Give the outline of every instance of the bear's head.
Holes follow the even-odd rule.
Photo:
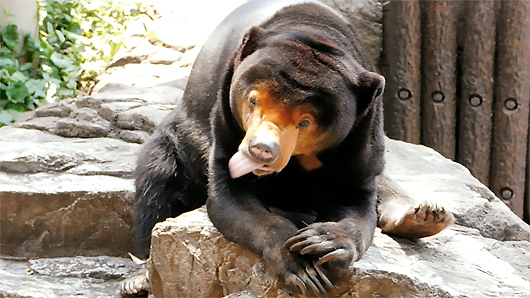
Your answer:
[[[281,171],[288,163],[292,156],[296,156],[305,169],[312,170],[323,166],[316,155],[342,142],[369,111],[375,99],[382,94],[384,86],[384,78],[380,75],[366,70],[346,51],[332,41],[313,33],[298,31],[275,31],[252,27],[245,36],[234,60],[234,69],[230,90],[230,108],[235,119],[246,134],[239,147],[239,151],[230,160],[229,166],[232,177],[237,178],[251,171],[256,175],[264,175]]]

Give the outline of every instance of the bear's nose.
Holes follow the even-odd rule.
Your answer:
[[[249,153],[255,158],[260,161],[267,163],[274,161],[278,157],[279,151],[279,147],[277,143],[273,141],[257,138],[256,136],[252,136],[249,142]]]

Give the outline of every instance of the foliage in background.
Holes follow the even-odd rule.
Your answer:
[[[102,72],[122,45],[121,36],[132,17],[137,16],[140,12],[140,3],[129,0],[39,0],[39,41],[34,40],[29,34],[20,40],[18,27],[12,23],[0,29],[0,126],[11,124],[21,112],[34,109],[41,104],[75,96],[78,91],[87,86],[95,76]],[[22,41],[23,47],[21,51],[16,51]],[[17,17],[6,14],[10,17]]]

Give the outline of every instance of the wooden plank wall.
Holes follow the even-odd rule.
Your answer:
[[[418,1],[391,1],[384,8],[383,26],[393,30],[384,30],[383,47],[381,63],[381,69],[386,78],[384,101],[384,108],[387,133],[397,139],[416,144],[420,144],[420,135],[421,117],[420,113],[421,93],[421,76],[420,72],[421,62],[421,16],[420,5]]]
[[[428,1],[412,0],[408,1],[392,0],[384,6],[383,15],[384,36],[381,70],[387,81],[384,97],[385,105],[385,128],[389,137],[415,143],[421,143],[433,148],[445,156],[463,164],[482,182],[486,185],[518,215],[528,221],[530,217],[530,156],[529,143],[530,67],[530,0],[495,1],[487,0],[463,1],[446,0]]]
[[[476,1],[466,1],[464,15],[465,22],[464,41],[465,49],[462,53],[462,73],[460,78],[461,84],[459,121],[459,132],[458,136],[459,146],[457,160],[465,166],[483,183],[489,184],[492,125],[492,107],[494,95],[493,86],[494,78],[495,34],[495,3],[490,0],[480,0]]]
[[[422,21],[422,66],[421,143],[436,150],[446,157],[454,159],[456,150],[456,93],[457,31],[459,2],[451,1],[422,1],[423,6]]]

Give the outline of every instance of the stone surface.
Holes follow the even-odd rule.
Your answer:
[[[67,137],[76,137],[87,138],[104,137],[108,135],[111,129],[109,122],[103,119],[95,119],[94,121],[90,121],[79,119],[60,119],[56,124],[55,130],[55,134]],[[85,114],[83,116],[88,117],[90,116]]]
[[[95,298],[110,297],[118,297],[120,279],[133,274],[139,267],[130,260],[112,257],[77,257],[73,258],[63,258],[37,259],[29,261],[4,259],[0,259],[0,297],[11,297],[15,298],[24,297],[46,298],[79,297]]]
[[[0,145],[3,149],[0,161],[0,251],[5,254],[23,257],[88,255],[99,255],[103,254],[125,256],[129,250],[134,252],[134,244],[131,230],[132,222],[130,207],[134,193],[132,175],[135,165],[139,145],[109,138],[82,139],[74,138],[65,138],[45,132],[4,126],[0,131]]]
[[[122,113],[117,117],[116,125],[120,128],[125,129],[139,130],[144,131],[148,131],[152,132],[156,127],[171,111],[174,106],[150,105],[151,106],[140,107],[129,110]]]
[[[530,227],[513,214],[506,205],[497,198],[462,166],[444,158],[433,150],[425,147],[387,140],[387,174],[418,200],[430,199],[440,203],[453,212],[457,223],[436,236],[414,241],[390,237],[377,231],[372,245],[361,261],[356,263],[354,276],[349,282],[349,290],[340,297],[530,297]],[[286,297],[286,295],[265,272],[256,254],[224,239],[207,218],[206,211],[202,208],[156,225],[153,234],[151,258],[148,264],[156,297],[250,295],[257,297]]]
[[[2,150],[0,157],[0,170],[6,174],[19,173],[31,174],[44,172],[62,174],[60,173],[82,175],[105,175],[130,178],[136,164],[136,156],[140,146],[136,144],[131,144],[117,139],[105,138],[82,139],[78,138],[65,138],[44,132],[3,126],[0,130],[0,146]],[[14,188],[7,185],[3,187]]]
[[[347,18],[355,29],[360,38],[361,41],[368,54],[377,67],[379,66],[382,43],[383,30],[382,26],[383,8],[385,1],[381,0],[357,0],[353,1],[349,0],[319,0],[329,6],[333,7]]]
[[[101,175],[95,176],[83,176],[64,174],[60,176],[49,174],[8,174],[0,173],[0,194],[1,206],[0,232],[2,236],[0,247],[2,254],[14,255],[24,257],[89,255],[112,255],[125,256],[128,251],[135,253],[132,233],[132,219],[130,209],[133,193],[133,180]]]

